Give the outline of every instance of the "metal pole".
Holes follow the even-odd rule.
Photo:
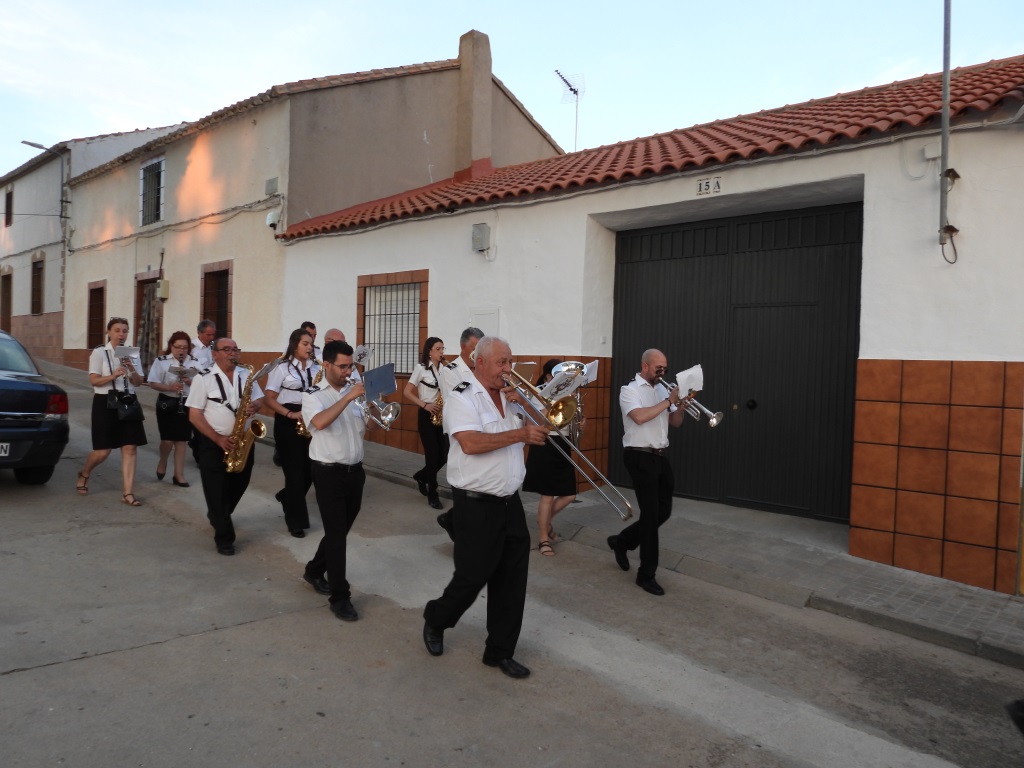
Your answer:
[[[943,72],[942,93],[941,130],[941,148],[939,226],[939,243],[943,245],[947,242],[947,211],[948,181],[946,176],[948,167],[950,120],[950,52],[951,0],[944,0],[944,9]]]

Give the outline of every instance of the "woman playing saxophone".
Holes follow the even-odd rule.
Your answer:
[[[425,455],[425,466],[414,475],[420,492],[428,498],[429,505],[436,509],[443,509],[437,490],[437,473],[446,464],[449,445],[441,424],[443,397],[440,386],[441,377],[439,371],[443,364],[444,344],[440,338],[430,337],[425,342],[420,361],[415,367],[404,389],[404,396],[410,402],[418,406],[418,429]]]

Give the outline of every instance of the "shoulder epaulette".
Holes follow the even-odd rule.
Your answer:
[[[159,360],[165,360],[172,359],[172,355],[168,354],[164,354],[166,355],[162,355],[157,358]]]
[[[457,368],[457,360],[453,361],[445,366],[444,367],[449,370],[456,370]]]
[[[100,344],[93,348],[96,349],[101,349],[105,347],[107,345],[103,344]]]
[[[209,373],[212,369],[213,368],[207,368],[199,372],[199,375],[205,375]]]
[[[470,382],[464,381],[454,387],[452,391],[459,392],[463,392],[471,386]]]
[[[312,394],[320,391],[322,386],[318,384],[318,385],[310,387],[302,391],[305,393]]]

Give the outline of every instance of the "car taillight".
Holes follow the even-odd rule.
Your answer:
[[[47,418],[58,418],[67,415],[69,410],[67,396],[63,393],[58,394],[53,394],[49,395],[47,406],[45,413]]]

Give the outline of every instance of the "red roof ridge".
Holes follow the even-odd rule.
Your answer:
[[[941,72],[696,125],[497,169],[484,177],[463,181],[452,179],[293,224],[277,237],[283,241],[355,229],[391,221],[518,198],[528,198],[725,164],[729,162],[793,153],[815,146],[829,146],[923,126],[937,117],[941,110]],[[1008,101],[1024,101],[1024,54],[951,70],[951,116],[961,117],[969,112],[991,112]]]

